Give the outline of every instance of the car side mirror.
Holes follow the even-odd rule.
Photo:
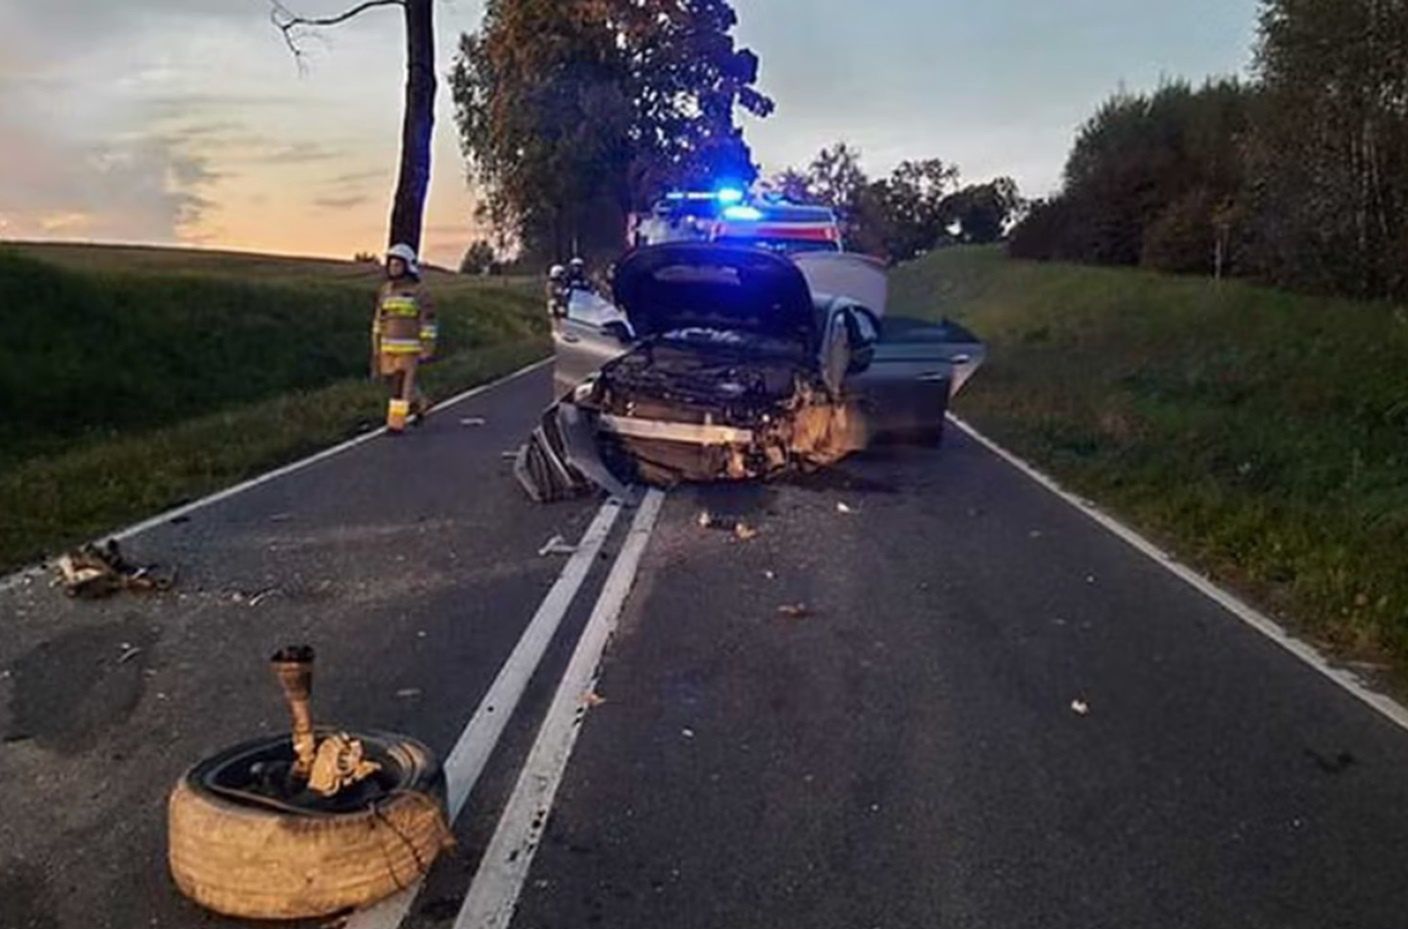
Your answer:
[[[603,324],[602,329],[604,333],[615,338],[623,344],[629,345],[635,341],[634,334],[628,323],[620,320],[613,320]]]

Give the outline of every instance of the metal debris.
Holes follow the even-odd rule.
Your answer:
[[[308,780],[308,788],[321,796],[329,797],[367,778],[382,768],[378,763],[366,759],[362,742],[345,733],[338,733],[325,738],[319,743]]]
[[[837,512],[841,514],[852,514],[856,512],[854,509],[844,502],[838,502],[836,506]]]
[[[460,425],[466,427],[480,427],[487,424],[487,420],[482,417],[465,417],[460,420]]]
[[[174,575],[157,575],[155,565],[142,566],[128,562],[122,555],[118,544],[114,539],[101,546],[88,544],[61,556],[55,563],[57,574],[56,584],[61,585],[69,596],[87,599],[96,599],[109,596],[120,591],[157,592],[169,590],[174,585]]]
[[[1088,703],[1080,699],[1076,699],[1071,702],[1070,709],[1078,715],[1083,716],[1088,715],[1090,710]]]
[[[759,530],[748,525],[747,523],[740,521],[734,526],[734,535],[740,541],[749,541],[755,538],[760,534]]]
[[[552,555],[572,555],[576,553],[578,547],[567,542],[563,536],[555,535],[542,546],[538,553],[540,557],[546,557]]]
[[[778,613],[786,618],[797,619],[801,619],[809,617],[813,615],[813,611],[804,603],[798,603],[796,604],[786,604],[778,608]]]

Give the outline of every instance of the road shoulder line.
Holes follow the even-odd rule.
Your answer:
[[[551,812],[552,805],[588,708],[588,697],[594,687],[604,650],[615,630],[657,520],[665,496],[659,489],[650,490],[637,511],[627,537],[577,645],[503,813],[454,924],[454,929],[503,929],[509,925]]]
[[[387,429],[383,426],[326,449],[193,501],[168,510],[136,524],[104,535],[93,541],[97,543],[109,539],[123,541],[176,519],[346,452],[384,435]],[[458,394],[436,405],[434,409],[443,410],[515,380],[547,365],[553,360],[549,356],[502,377]],[[39,564],[20,569],[0,579],[0,593],[28,578],[42,576],[45,565]]]
[[[1132,528],[1106,513],[1093,503],[1066,490],[1055,480],[990,439],[959,417],[950,413],[950,421],[985,448],[1204,595],[1401,728],[1408,730],[1408,708],[1368,686],[1352,672],[1334,666],[1313,646],[1292,636],[1275,620],[1194,570]]]

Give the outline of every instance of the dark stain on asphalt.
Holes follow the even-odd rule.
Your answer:
[[[1348,752],[1342,751],[1333,756],[1323,754],[1313,749],[1308,748],[1304,751],[1322,772],[1332,775],[1340,774],[1357,763],[1355,756]]]
[[[17,929],[56,929],[59,925],[52,906],[47,903],[42,870],[28,862],[8,861],[0,865],[0,925]]]
[[[121,621],[75,629],[41,644],[22,656],[12,665],[13,687],[10,703],[10,727],[3,737],[7,741],[33,739],[39,746],[65,754],[77,753],[89,747],[95,735],[125,720],[137,706],[145,688],[145,670],[157,636],[141,618],[131,613]]]

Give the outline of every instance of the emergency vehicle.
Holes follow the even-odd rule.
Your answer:
[[[726,188],[715,192],[673,192],[658,202],[648,213],[631,215],[627,240],[634,247],[677,242],[716,242],[722,244],[757,247],[786,254],[809,252],[841,252],[843,247],[839,220],[832,209],[822,206],[796,204],[772,196],[751,200],[740,190]]]

